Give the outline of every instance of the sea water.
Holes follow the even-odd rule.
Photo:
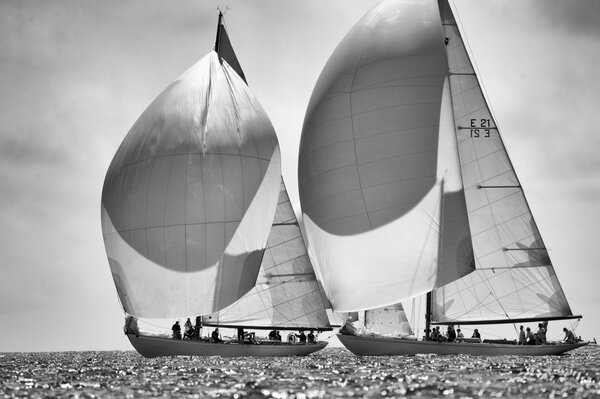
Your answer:
[[[356,357],[344,348],[328,348],[306,357],[268,358],[177,357],[146,359],[132,351],[22,353],[0,353],[0,397],[59,397],[84,398],[107,397],[240,398],[385,398],[389,397],[502,398],[560,398],[600,398],[600,349],[596,346],[588,346],[560,356],[533,357],[511,356],[494,357],[457,355],[453,356],[426,355],[383,357]]]

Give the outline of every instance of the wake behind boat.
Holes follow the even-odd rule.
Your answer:
[[[458,353],[494,355],[512,354],[533,355],[559,354],[587,344],[570,337],[568,344],[540,341],[538,345],[514,345],[508,342],[454,342],[453,337],[442,343],[432,339],[432,325],[463,326],[467,325],[532,323],[582,318],[572,313],[512,164],[447,0],[383,0],[354,26],[331,55],[316,84],[307,109],[301,139],[298,169],[299,192],[309,249],[333,310],[345,316],[351,333],[338,335],[341,342],[356,355],[391,355],[425,353],[451,354]],[[426,296],[425,338],[418,341],[405,312],[407,303]]]
[[[249,88],[224,26],[223,15],[219,13],[215,49],[191,67],[163,91],[140,116],[128,133],[115,155],[107,172],[102,193],[102,227],[107,255],[119,298],[126,315],[126,334],[136,350],[144,356],[196,355],[201,356],[284,356],[305,355],[325,347],[325,342],[298,344],[239,340],[235,342],[208,342],[195,333],[193,339],[181,339],[179,332],[172,338],[147,335],[137,329],[137,323],[196,316],[197,326],[223,326],[244,329],[296,329],[332,330],[325,309],[327,301],[322,295],[282,178],[278,140],[269,118]]]

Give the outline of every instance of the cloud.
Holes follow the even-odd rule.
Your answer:
[[[577,0],[573,1],[555,0],[544,0],[542,1],[537,1],[532,4],[535,8],[537,15],[546,22],[549,27],[554,28],[562,29],[570,33],[588,36],[596,36],[600,35],[600,24],[598,23],[600,16],[600,3],[596,0]]]

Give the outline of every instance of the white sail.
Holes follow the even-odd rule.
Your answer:
[[[364,325],[367,331],[372,331],[382,335],[401,337],[412,336],[413,332],[405,312],[401,303],[366,311],[364,317]]]
[[[361,19],[338,46],[327,63],[313,91],[304,122],[299,159],[299,192],[309,245],[325,289],[335,311],[342,312],[379,308],[427,292],[435,286],[470,271],[461,264],[461,270],[438,273],[437,261],[440,251],[456,252],[461,240],[454,242],[455,249],[440,247],[442,201],[449,206],[455,201],[442,193],[446,171],[437,164],[443,89],[448,69],[437,7],[434,2],[408,2],[390,0],[382,2]],[[461,230],[461,238],[465,238],[464,226],[448,227],[448,232]]]
[[[449,68],[449,77],[461,168],[476,264],[476,272],[436,290],[434,294],[433,320],[440,322],[456,322],[551,318],[571,316],[571,311],[556,276],[547,251],[526,201],[524,194],[507,154],[496,124],[484,97],[477,77],[466,50],[448,2],[439,0]]]
[[[439,256],[437,260],[437,276],[435,288],[456,280],[472,272],[475,268],[466,204],[458,155],[457,142],[455,133],[450,90],[448,79],[446,77],[441,99],[438,153],[438,175],[442,180],[442,196],[440,221],[441,235],[439,250]]]
[[[112,273],[122,305],[127,313],[138,317],[167,318],[193,314],[206,314],[223,308],[241,297],[254,286],[271,226],[279,194],[280,156],[276,134],[266,114],[248,87],[235,71],[213,51],[196,63],[162,92],[133,125],[114,157],[106,176],[102,196],[102,225],[106,249]]]
[[[279,328],[309,329],[330,328],[329,320],[325,309],[328,305],[327,300],[323,297],[305,246],[298,223],[282,179],[278,204],[261,267],[255,286],[239,300],[221,311],[203,317],[203,322],[212,324],[264,328],[268,327]]]

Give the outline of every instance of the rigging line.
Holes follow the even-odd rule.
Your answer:
[[[529,285],[522,285],[524,286],[518,287],[515,285],[513,291],[507,293],[501,297],[498,297],[490,291],[493,295],[497,302],[500,306],[502,310],[506,313],[506,310],[502,306],[501,300],[512,295],[518,295],[520,292],[529,287]],[[491,302],[485,303],[484,302],[487,297],[489,297],[489,293],[487,296],[479,301],[480,306],[483,308],[489,309],[488,305],[492,304]],[[535,281],[530,285],[534,285],[544,281],[552,277],[545,277],[536,281]],[[538,308],[540,305],[539,304],[526,309],[521,310],[525,312]],[[485,283],[482,278],[482,283],[486,284]],[[510,321],[511,318],[507,316]],[[473,295],[475,298],[477,297]]]

